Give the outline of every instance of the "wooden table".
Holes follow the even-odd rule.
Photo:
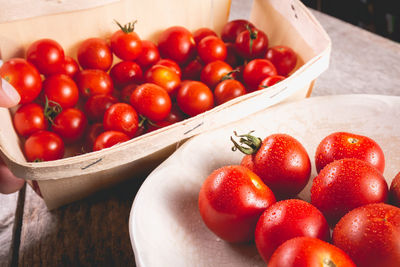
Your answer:
[[[128,217],[134,197],[143,179],[137,179],[128,182],[79,202],[58,209],[54,211],[48,211],[43,201],[28,187],[23,189],[18,193],[7,195],[0,195],[0,266],[135,266],[134,257],[130,243],[128,229]],[[313,11],[332,39],[333,47],[330,68],[317,81],[312,96],[334,94],[362,93],[396,95],[400,95],[400,45],[318,12]],[[233,1],[233,18],[244,17],[249,13],[249,1]]]

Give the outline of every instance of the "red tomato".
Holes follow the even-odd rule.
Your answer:
[[[181,81],[180,78],[177,73],[173,70],[165,66],[156,64],[151,67],[145,74],[146,82],[155,84],[161,87],[166,90],[169,95],[172,96],[176,95],[178,89]]]
[[[139,56],[142,51],[142,43],[138,35],[134,31],[134,25],[136,22],[126,24],[128,25],[123,26],[117,23],[121,30],[117,30],[111,37],[110,43],[112,50],[116,56],[125,61],[130,61],[134,60],[139,57]]]
[[[204,84],[200,82],[196,81],[185,81],[187,82],[182,82],[177,95],[177,102],[181,110],[185,113],[190,116],[194,116],[201,113],[213,108],[214,104],[213,94],[211,90]]]
[[[64,51],[60,44],[53,40],[49,39],[41,39],[36,41],[29,46],[27,50],[26,56],[27,60],[35,66],[39,71],[41,73],[47,76],[50,75],[55,74],[60,72],[64,63]]]
[[[267,208],[261,216],[258,221],[255,232],[255,240],[257,248],[264,261],[268,262],[268,261],[275,250],[286,241],[295,237],[306,236],[320,239],[328,242],[330,238],[330,233],[328,223],[320,211],[312,205],[304,201],[297,199],[288,199],[276,203]]]
[[[27,137],[34,133],[38,131],[47,129],[48,123],[46,118],[44,114],[43,108],[39,105],[35,103],[29,103],[20,106],[14,115],[13,120],[14,126],[18,134],[24,137]]]
[[[182,121],[185,117],[185,116],[182,112],[177,105],[172,105],[171,111],[170,112],[167,117],[163,120],[158,122],[149,122],[147,132],[151,132],[158,129],[171,125],[177,122]]]
[[[258,90],[261,90],[269,87],[274,85],[279,82],[285,79],[285,77],[283,76],[277,75],[273,75],[275,76],[270,76],[261,81],[261,82],[258,87]]]
[[[155,64],[160,59],[160,55],[157,46],[152,42],[147,40],[143,40],[142,43],[142,50],[140,54],[136,59],[135,61],[142,67],[140,68],[146,68],[150,66]]]
[[[0,76],[13,86],[18,92],[21,98],[20,104],[23,104],[31,102],[40,94],[42,86],[42,81],[39,73],[37,69],[30,63],[23,59],[19,58],[14,58],[5,62],[0,68]]]
[[[317,266],[326,267],[330,266],[351,267],[356,267],[356,266],[349,256],[342,250],[328,243],[312,237],[297,237],[287,241],[280,246],[278,248],[273,254],[268,264],[268,267],[308,267]]]
[[[69,76],[70,78],[74,78],[75,76],[79,71],[80,70],[79,67],[78,63],[71,57],[67,56],[65,56],[64,62],[63,62],[61,71],[60,72],[61,74],[65,74]]]
[[[84,146],[87,152],[93,151],[93,146],[95,142],[95,141],[100,134],[104,132],[103,124],[101,123],[94,123],[90,125],[89,125],[85,135],[85,142]]]
[[[196,58],[188,63],[183,69],[182,72],[182,80],[200,80],[200,78],[201,72],[204,67],[203,63],[199,60],[201,59]]]
[[[52,130],[57,134],[67,143],[72,143],[77,141],[82,138],[86,129],[88,123],[86,117],[84,113],[78,109],[74,108],[69,108],[61,110],[63,111],[57,115],[54,120],[54,124],[52,126]]]
[[[208,63],[216,60],[220,60],[224,61],[227,56],[227,50],[225,44],[222,40],[215,36],[208,36],[204,38],[197,44],[197,48],[198,54],[201,60],[207,64]]]
[[[375,267],[379,266],[392,267],[396,267],[400,266],[400,209],[396,207],[381,203],[362,206],[355,209],[346,214],[338,223],[333,230],[333,244],[343,250],[350,256],[357,266],[368,267]]]
[[[84,106],[85,113],[87,116],[89,120],[96,121],[102,121],[105,113],[108,108],[119,101],[114,96],[108,95],[94,95],[90,97],[89,97]]]
[[[277,73],[282,76],[287,76],[295,67],[297,63],[297,56],[295,52],[289,47],[280,45],[281,46],[275,46],[268,49],[265,57],[273,63],[277,70]]]
[[[238,66],[243,64],[244,60],[243,59],[237,52],[234,44],[232,43],[225,43],[225,44],[227,51],[227,56],[225,60],[225,62],[234,68]]]
[[[252,148],[248,149],[242,146],[245,143],[240,140],[241,145],[236,143],[235,146],[244,153],[252,155],[252,163],[244,166],[251,168],[263,181],[278,196],[283,197],[296,195],[305,187],[309,179],[311,171],[311,165],[309,157],[305,149],[298,140],[286,134],[274,134],[267,137],[261,142],[261,139],[248,134],[238,136],[242,139],[250,141]],[[240,164],[244,165],[245,161]]]
[[[317,172],[318,172],[331,162],[335,160],[346,158],[356,158],[370,163],[381,172],[383,173],[385,165],[385,161],[383,152],[379,145],[375,141],[368,137],[345,132],[336,132],[329,135],[322,140],[316,149],[315,160]]]
[[[196,30],[193,34],[194,39],[196,44],[200,44],[198,43],[204,38],[208,36],[213,36],[218,37],[218,35],[212,30],[208,28],[203,27]]]
[[[53,101],[59,104],[63,108],[68,108],[73,107],[77,104],[79,97],[79,91],[77,86],[75,82],[68,76],[64,74],[58,74],[47,77],[43,83],[43,91],[45,95],[49,101]]]
[[[44,130],[36,132],[29,137],[27,139],[24,145],[24,150],[28,161],[33,162],[48,161],[60,159],[64,156],[64,144],[61,138],[55,133]]]
[[[225,24],[222,30],[221,37],[224,42],[234,43],[235,42],[237,37],[241,32],[246,31],[248,27],[253,28],[255,28],[253,24],[249,21],[240,19],[241,20],[234,20],[229,22]]]
[[[120,101],[124,103],[130,103],[130,99],[132,92],[139,86],[136,84],[130,84],[126,86],[121,90],[120,99]]]
[[[263,211],[276,201],[272,192],[260,179],[257,175],[247,168],[240,166],[225,166],[214,171],[206,178],[200,190],[199,197],[199,210],[202,218],[207,227],[219,237],[224,240],[230,242],[246,242],[254,239],[254,233],[257,221]]]
[[[159,59],[161,60],[157,61],[155,65],[161,65],[169,68],[175,71],[178,76],[181,77],[181,69],[178,64],[174,61],[169,59]]]
[[[255,29],[249,29],[238,34],[235,43],[236,50],[243,58],[248,59],[252,59],[262,57],[264,56],[268,48],[268,38],[266,34],[262,31],[254,28]]]
[[[121,61],[113,66],[110,71],[110,75],[113,81],[113,84],[118,88],[124,87],[125,86],[131,83],[139,83],[143,80],[143,75],[142,70],[140,66],[134,62],[128,61]]]
[[[149,83],[144,84],[139,86],[133,91],[130,100],[131,105],[136,109],[138,113],[153,121],[160,121],[166,118],[170,112],[172,103],[170,98],[167,92],[161,87],[157,85]]]
[[[251,61],[245,66],[245,67],[243,71],[243,78],[246,84],[253,90],[257,89],[260,83],[265,79],[271,76],[277,75],[276,69],[275,68],[273,64],[269,61],[265,59],[255,59]]]
[[[389,201],[392,204],[398,207],[400,207],[400,172],[399,172],[392,181],[390,186]]]
[[[192,59],[195,53],[195,42],[193,36],[190,31],[183,27],[178,26],[174,26],[166,29],[160,35],[158,39],[158,48],[160,53],[163,58],[171,59],[177,62],[178,64],[182,64]]]
[[[106,71],[111,67],[113,60],[113,56],[110,48],[105,40],[98,38],[89,38],[81,43],[78,49],[78,59],[79,63],[83,69],[97,69],[101,70]]]
[[[118,131],[122,132],[131,138],[133,137],[138,129],[139,120],[137,113],[133,107],[128,104],[124,103],[116,103],[109,107],[105,112],[103,122],[103,126],[106,131],[111,130]]]
[[[229,79],[221,82],[216,86],[214,90],[214,94],[216,105],[219,105],[242,95],[246,94],[246,90],[242,84],[239,81],[231,79]]]
[[[126,142],[127,141],[131,139],[125,134],[121,132],[117,131],[110,130],[102,133],[97,137],[94,143],[93,147],[93,151],[96,151],[111,147],[120,143]]]
[[[360,206],[372,203],[383,202],[387,201],[388,191],[388,186],[382,174],[375,168],[367,162],[356,159],[344,159],[337,160],[325,166],[320,172],[317,177],[314,178],[311,190],[311,203],[323,212],[328,221],[333,225],[344,215],[351,210]]]
[[[222,81],[222,78],[232,71],[232,68],[226,63],[222,61],[218,60],[209,63],[204,67],[201,73],[200,80],[208,86],[213,89],[218,83]]]
[[[75,80],[78,87],[81,93],[84,97],[88,97],[92,95],[103,94],[112,94],[114,89],[112,80],[110,76],[105,72],[101,70],[90,69],[88,70],[83,70],[79,72],[76,76]]]

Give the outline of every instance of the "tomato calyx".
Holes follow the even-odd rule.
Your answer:
[[[353,137],[349,137],[347,140],[350,144],[354,144],[359,142],[359,139]]]
[[[245,154],[250,155],[252,155],[256,153],[260,147],[262,143],[262,139],[258,137],[256,137],[250,134],[255,131],[251,131],[247,134],[238,135],[236,131],[233,132],[236,137],[240,137],[239,142],[239,143],[234,140],[232,136],[231,137],[231,141],[233,142],[234,146],[232,147],[232,151],[234,151],[238,150]]]
[[[250,40],[250,42],[249,49],[251,55],[252,53],[253,42],[256,38],[257,40],[258,35],[258,31],[257,30],[253,30],[248,23],[246,26],[246,28],[249,32]]]
[[[45,101],[44,114],[45,117],[51,125],[54,125],[54,119],[58,114],[62,112],[62,108],[60,104],[55,101],[49,100],[46,95],[45,97]]]
[[[132,22],[127,23],[129,24],[122,25],[116,20],[113,21],[118,25],[118,26],[124,33],[128,34],[134,31],[134,27],[137,22],[137,20],[136,20]]]
[[[328,258],[324,258],[323,263],[323,267],[336,267],[336,265],[332,260]]]
[[[229,72],[221,78],[221,81],[229,80],[233,80],[234,79],[233,74],[240,71],[238,68],[235,69]]]

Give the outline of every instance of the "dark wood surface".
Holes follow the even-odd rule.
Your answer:
[[[20,266],[135,266],[134,257],[130,242],[128,228],[128,219],[132,203],[136,193],[143,179],[135,179],[81,201],[66,206],[53,211],[48,211],[43,201],[28,186],[25,194],[0,195],[0,266],[8,266],[12,264]],[[400,45],[362,30],[321,13],[312,11],[331,37],[333,45],[331,64],[329,69],[318,79],[312,95],[323,95],[349,93],[369,93],[399,95],[400,81],[399,69],[400,55]],[[246,17],[249,8],[241,2],[234,1],[239,7],[235,17]],[[18,195],[22,200],[18,205]]]

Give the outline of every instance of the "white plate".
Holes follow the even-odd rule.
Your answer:
[[[255,245],[233,245],[221,240],[208,230],[202,221],[197,206],[198,194],[203,180],[215,169],[224,165],[238,164],[242,157],[241,152],[232,152],[230,138],[234,130],[242,134],[254,129],[256,135],[263,138],[273,133],[287,133],[298,139],[305,147],[313,163],[315,149],[324,136],[336,131],[347,131],[369,136],[380,144],[385,154],[386,164],[384,175],[389,183],[400,169],[400,97],[369,95],[346,95],[344,96],[331,96],[311,98],[292,103],[283,104],[266,110],[251,117],[218,130],[199,135],[186,143],[149,175],[137,194],[131,211],[129,223],[131,240],[137,265],[149,267],[158,266],[265,266],[256,250]],[[309,200],[310,182],[300,195],[304,199]],[[314,162],[311,178],[316,176]]]

